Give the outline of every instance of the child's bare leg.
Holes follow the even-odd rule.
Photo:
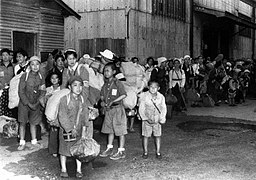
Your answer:
[[[143,149],[145,154],[149,153],[148,152],[148,137],[145,137],[144,135],[143,140]]]
[[[81,165],[82,165],[81,161],[80,161],[76,159],[77,171],[77,172],[81,173]]]
[[[114,134],[109,134],[108,137],[108,145],[113,145],[114,138]]]
[[[134,130],[133,125],[134,127],[134,121],[135,117],[133,116],[129,118],[130,120],[130,128],[129,129],[132,133]]]
[[[19,145],[17,149],[20,150],[24,150],[25,148],[25,142],[26,144],[25,137],[25,131],[26,123],[24,123],[20,122],[19,127],[19,136],[20,140]]]
[[[160,154],[160,149],[161,141],[161,137],[160,136],[156,136],[155,139],[156,149],[156,153],[159,154]]]
[[[19,127],[19,134],[20,140],[24,140],[25,138],[25,129],[26,123],[24,123],[20,122]]]
[[[30,128],[31,136],[32,142],[31,140],[32,144],[36,144],[37,143],[36,136],[36,125],[34,125],[30,124]]]
[[[67,160],[66,156],[60,155],[61,171],[62,172],[67,172],[66,163],[66,158]]]
[[[119,136],[119,148],[122,148],[123,150],[125,143],[125,137],[126,136],[123,135]]]

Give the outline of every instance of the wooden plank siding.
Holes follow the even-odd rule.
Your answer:
[[[150,56],[157,57],[161,56],[172,57],[180,57],[189,54],[189,6],[190,8],[189,1],[185,0],[108,0],[63,0],[67,4],[81,15],[81,19],[80,22],[74,22],[70,17],[65,20],[65,48],[73,47],[81,54],[89,53],[92,57],[96,55],[101,51],[107,48],[120,55],[124,55],[129,58],[136,56],[140,58],[141,60]],[[159,10],[159,3],[163,4],[162,14],[155,14],[152,12]],[[154,6],[154,2],[158,2]]]
[[[46,2],[42,0],[1,0],[0,31],[0,49],[4,48],[8,48],[12,49],[13,47],[12,43],[13,39],[12,35],[13,31],[25,32],[34,33],[36,36],[35,43],[35,54],[40,56],[40,53],[49,52],[56,48],[60,49],[64,49],[64,18],[61,14],[61,9],[54,2],[50,2],[51,6]]]

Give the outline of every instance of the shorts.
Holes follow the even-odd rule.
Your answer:
[[[154,135],[152,136],[159,137],[162,135],[162,129],[160,124],[159,123],[151,124],[150,124],[146,121],[142,121],[142,136],[147,137],[151,137],[152,133]]]
[[[29,107],[24,105],[20,102],[18,106],[18,121],[22,123],[26,123],[28,122],[32,125],[38,125],[42,120],[42,113],[40,109],[40,105],[36,110],[31,110]]]
[[[114,134],[117,136],[121,136],[127,134],[127,120],[126,113],[124,107],[120,105],[121,106],[116,106],[105,112],[105,116],[104,121],[103,123],[101,132],[107,134]]]

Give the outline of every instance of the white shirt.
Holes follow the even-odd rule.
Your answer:
[[[185,78],[185,74],[183,70],[179,69],[178,71],[173,69],[173,71],[172,69],[169,73],[169,88],[175,87],[176,83],[177,85],[178,83],[179,87],[183,88],[185,84],[186,79]]]

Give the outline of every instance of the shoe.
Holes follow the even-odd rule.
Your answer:
[[[25,144],[23,145],[19,145],[17,149],[19,151],[21,151],[25,149]]]
[[[76,178],[82,178],[83,176],[84,175],[80,172],[76,172]]]
[[[68,178],[69,177],[67,172],[61,172],[60,175],[60,177],[64,178]]]
[[[108,148],[98,156],[102,157],[105,157],[113,155],[113,148]]]
[[[42,148],[42,145],[39,143],[35,143],[37,144],[31,144],[30,148],[29,149],[31,150],[38,149]]]
[[[162,155],[159,153],[157,153],[156,156],[157,159],[162,159]]]
[[[142,157],[143,159],[147,159],[148,157],[148,153],[143,153]]]
[[[115,160],[117,160],[125,158],[126,156],[124,151],[117,151],[117,153],[113,154],[110,158],[110,159]]]

